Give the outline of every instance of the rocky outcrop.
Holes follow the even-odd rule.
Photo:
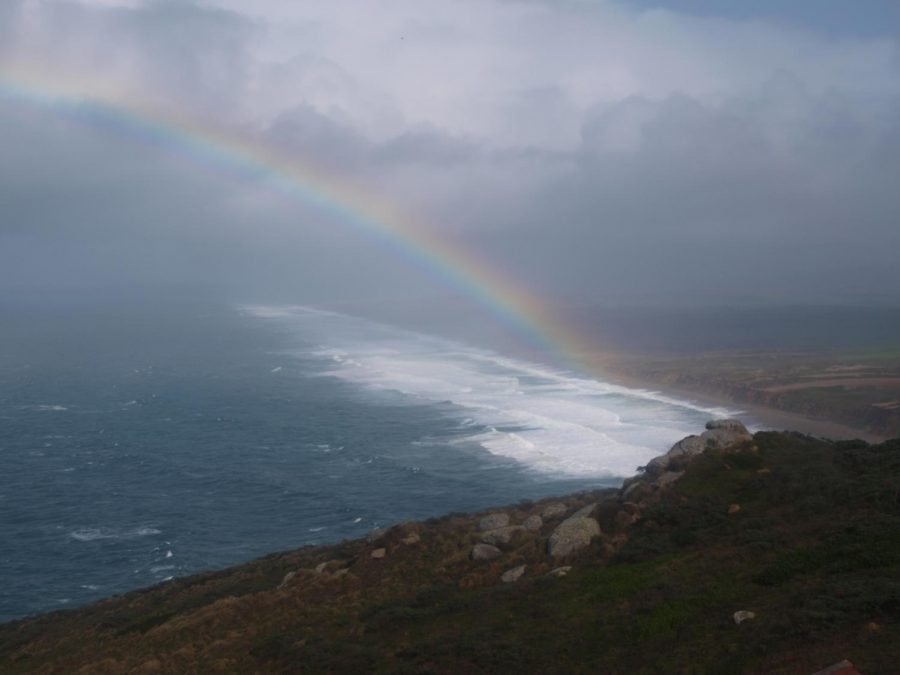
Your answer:
[[[707,430],[700,436],[705,440],[708,449],[724,449],[745,441],[752,440],[752,435],[741,421],[736,419],[720,419],[710,421],[705,425]]]
[[[691,435],[675,443],[666,454],[653,459],[645,466],[645,475],[658,479],[668,473],[676,473],[683,470],[684,466],[696,456],[708,450],[725,450],[739,445],[745,442],[752,440],[752,436],[743,423],[735,419],[710,420],[706,425],[706,431],[699,435]],[[667,481],[678,480],[669,476]]]
[[[727,451],[743,449],[753,437],[741,421],[734,419],[721,419],[709,421],[703,434],[689,436],[675,443],[665,455],[658,456],[649,462],[642,473],[623,482],[618,498],[620,510],[612,517],[615,535],[605,542],[606,547],[617,550],[628,538],[628,530],[641,519],[641,512],[659,501],[664,493],[685,474],[688,465],[697,457],[708,450]],[[732,515],[740,511],[740,505],[732,504],[727,511]],[[651,521],[647,521],[647,528],[655,524]]]
[[[597,504],[591,504],[581,509],[561,523],[550,536],[548,543],[548,553],[553,557],[559,558],[572,554],[588,546],[594,538],[601,536],[602,532],[598,522],[592,516]]]

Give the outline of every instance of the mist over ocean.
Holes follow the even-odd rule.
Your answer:
[[[697,430],[710,416],[729,412],[591,380],[482,349],[349,316],[290,306],[246,306],[172,301],[140,305],[63,302],[56,306],[6,305],[0,331],[0,551],[0,621],[81,604],[197,571],[220,568],[279,550],[361,536],[377,526],[615,484],[678,439]]]

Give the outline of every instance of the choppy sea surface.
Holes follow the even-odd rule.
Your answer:
[[[348,316],[295,306],[157,305],[137,309],[5,307],[0,342],[0,621],[68,607],[204,570],[220,568],[275,551],[355,537],[391,523],[615,484],[680,438],[697,431],[708,418],[733,412],[605,383],[458,343]]]

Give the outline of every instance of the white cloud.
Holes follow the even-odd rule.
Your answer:
[[[640,281],[667,290],[704,284],[702,247],[732,239],[769,261],[765,274],[747,257],[708,264],[735,284],[774,284],[801,266],[813,280],[824,261],[859,268],[873,255],[886,270],[897,262],[896,189],[900,151],[900,65],[896,40],[835,37],[763,22],[692,17],[669,11],[637,11],[612,2],[473,0],[336,0],[300,3],[271,0],[139,1],[8,0],[0,9],[0,61],[44,69],[90,91],[99,83],[233,126],[340,175],[351,174],[434,224],[456,230],[500,264],[521,269],[541,283],[585,290],[596,284],[628,287],[641,265],[653,267],[653,279]],[[255,187],[228,195],[242,222],[257,213],[280,223],[298,221],[281,200],[269,200]],[[16,183],[52,192],[54,184],[32,164],[0,158],[0,168],[16,174]],[[187,232],[211,232],[228,217],[228,209],[190,211],[182,194]],[[684,267],[654,251],[662,245],[691,259],[691,280],[685,280]],[[254,232],[258,240],[286,236],[280,226],[268,223]],[[46,153],[61,152],[58,141],[47,140]],[[83,139],[72,150],[91,155]],[[792,258],[784,250],[801,247]]]

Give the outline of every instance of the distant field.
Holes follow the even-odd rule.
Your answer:
[[[628,383],[791,415],[818,422],[821,426],[805,424],[805,432],[847,437],[856,433],[874,439],[900,435],[900,307],[867,307],[787,306],[783,307],[631,308],[582,308],[571,313],[571,319],[596,347],[595,353],[583,355],[584,360],[594,365],[597,373]],[[784,428],[801,426],[800,420],[787,417],[772,424]]]
[[[646,385],[699,394],[739,404],[759,406],[816,420],[847,425],[873,437],[900,437],[900,358],[867,357],[859,353],[849,354],[834,351],[804,352],[753,351],[749,352],[706,352],[698,354],[640,355],[634,354],[610,356],[600,359],[601,367],[614,376],[622,376]]]

